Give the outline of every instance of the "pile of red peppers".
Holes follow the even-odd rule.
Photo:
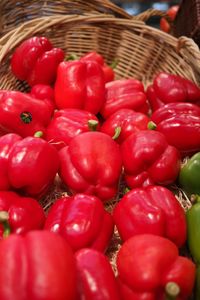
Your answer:
[[[200,217],[200,208],[199,203],[193,205],[187,213],[171,187],[184,185],[188,197],[198,199],[197,191],[200,191],[197,180],[200,172],[200,88],[193,82],[177,75],[164,72],[156,74],[151,84],[145,88],[141,80],[134,78],[118,78],[111,62],[106,62],[102,55],[94,51],[86,53],[79,57],[66,53],[60,48],[56,48],[47,37],[33,36],[17,46],[10,60],[11,70],[16,80],[26,82],[30,89],[25,93],[17,90],[0,90],[0,300],[11,300],[175,300],[200,299],[200,242],[195,243],[195,238],[200,240],[200,232],[198,228]],[[114,267],[110,262],[107,253],[117,231],[120,239]],[[65,193],[56,195],[47,211],[41,204],[55,187],[57,180]],[[190,181],[187,189],[187,177],[191,169],[195,170],[194,183]],[[187,159],[192,160],[183,168],[183,162]],[[184,255],[187,248],[189,255]],[[112,206],[112,211],[107,209]]]

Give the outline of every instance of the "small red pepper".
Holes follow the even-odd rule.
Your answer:
[[[69,109],[64,109],[56,111],[55,112],[53,117],[46,129],[45,139],[50,142],[58,149],[60,149],[69,144],[70,140],[75,136],[81,133],[100,129],[99,122],[97,117],[93,114],[87,111],[78,109],[68,108]]]
[[[57,150],[50,144],[41,138],[35,137],[27,137],[23,139],[17,134],[10,133],[0,137],[0,190],[6,190],[13,189],[26,195],[35,197],[39,197],[47,191],[47,190],[52,184],[59,167],[59,158]]]
[[[2,237],[7,237],[10,233],[23,234],[31,230],[38,229],[42,229],[44,225],[45,221],[45,214],[43,209],[41,205],[34,198],[26,197],[20,197],[17,193],[9,191],[0,191],[0,224],[1,222],[0,235]]]
[[[106,99],[100,111],[100,112],[104,119],[108,118],[110,115],[114,113],[120,109],[126,108],[145,113],[145,114],[148,113],[149,108],[148,105],[145,93],[144,92],[144,87],[141,81],[134,79],[119,79],[121,80],[116,80],[106,83]]]
[[[17,47],[12,56],[11,61],[11,69],[13,73],[18,79],[22,80],[26,80],[30,86],[37,84],[53,84],[56,78],[56,75],[58,64],[64,60],[64,51],[59,48],[54,48],[49,39],[45,37],[36,37],[36,36],[28,39],[23,42]]]
[[[192,103],[181,103],[170,103],[165,105],[158,109],[153,113],[151,117],[152,123],[150,123],[150,128],[152,124],[153,124],[153,128],[165,135],[168,142],[179,150],[183,156],[196,152],[200,150],[200,107]]]
[[[151,109],[154,111],[165,104],[173,102],[194,102],[196,103],[200,101],[200,88],[195,84],[191,81],[180,76],[163,72],[160,72],[154,79],[152,84],[147,89],[147,97],[150,103]]]
[[[68,146],[64,147],[59,151],[60,159],[60,168],[59,173],[63,181],[71,191],[73,194],[80,193],[84,193],[94,195],[98,197],[103,201],[110,200],[117,195],[118,185],[122,169],[122,161],[119,146],[109,135],[99,132],[87,132],[76,136],[72,139]]]
[[[76,252],[75,256],[78,276],[78,288],[77,286],[78,291],[77,300],[85,299],[90,300],[95,300],[99,299],[106,300],[121,300],[120,299],[117,283],[115,278],[114,273],[108,259],[104,254],[93,249],[84,248]]]
[[[48,101],[36,99],[29,95],[18,91],[14,91],[0,90],[0,126],[2,134],[13,132],[18,134],[24,137],[28,136],[32,136],[38,131],[45,132],[45,127],[50,123],[51,117],[53,113],[53,107]]]
[[[179,247],[183,246],[186,241],[186,220],[185,213],[178,200],[170,190],[161,186],[149,186],[145,188],[137,188],[133,189],[124,195],[116,205],[113,212],[113,218],[120,235],[124,241],[134,235],[144,233],[149,233],[165,237],[171,240]]]
[[[101,127],[100,131],[105,133],[111,136],[114,140],[120,144],[129,136],[134,132],[141,130],[144,130],[148,128],[148,124],[150,120],[148,116],[140,112],[136,112],[130,109],[127,109],[123,108],[125,109],[120,109],[108,117],[103,123]]]
[[[82,61],[95,61],[101,65],[104,75],[105,82],[113,81],[115,78],[115,73],[112,67],[107,64],[104,59],[102,55],[94,51],[87,53],[79,59]]]
[[[195,274],[196,268],[194,263],[188,257],[179,256],[178,247],[173,242],[166,238],[160,236],[149,234],[139,234],[132,237],[123,243],[117,255],[118,282],[120,289],[120,294],[123,300],[131,299],[144,300],[142,299],[152,300],[156,299],[163,300],[169,299],[186,300],[192,295],[195,279]]]
[[[147,130],[143,130],[131,134],[121,145],[121,151],[124,169],[126,184],[131,188],[140,187],[154,184],[167,185],[173,183],[176,179],[179,173],[180,167],[180,154],[178,150],[174,147],[168,144],[167,140],[163,134],[157,131]]]
[[[97,115],[105,100],[105,84],[104,75],[101,66],[97,62],[93,61],[84,61],[76,60],[71,62],[64,62],[60,63],[58,67],[57,78],[55,84],[55,103],[59,109],[66,108],[73,108],[82,109],[90,112]]]
[[[45,299],[52,300],[67,300],[65,299],[75,300],[77,279],[76,274],[76,262],[72,250],[65,240],[60,236],[50,232],[42,230],[33,230],[23,235],[12,234],[0,242],[0,299],[5,300],[12,300],[10,299],[20,300],[24,299],[37,300]]]
[[[112,217],[104,208],[101,200],[94,196],[82,194],[78,194],[72,197],[65,197],[57,199],[48,212],[47,217],[44,228],[60,235],[65,238],[70,245],[74,251],[85,247],[89,247],[103,252],[107,249],[108,244],[112,236],[114,228],[114,225]]]

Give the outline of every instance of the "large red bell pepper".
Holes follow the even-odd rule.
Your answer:
[[[53,112],[53,107],[48,101],[44,100],[40,100],[33,97],[24,93],[18,91],[14,91],[0,90],[0,126],[2,134],[4,133],[14,132],[24,137],[28,136],[32,136],[38,131],[44,132],[46,127],[49,123],[51,119]]]
[[[195,279],[195,264],[188,257],[179,256],[178,248],[173,242],[166,238],[160,236],[149,234],[140,234],[132,237],[122,244],[117,256],[118,281],[122,300],[132,299],[137,300],[164,300],[168,299],[187,300],[192,295]]]
[[[174,147],[168,144],[167,140],[163,134],[157,131],[149,130],[143,130],[131,134],[121,145],[121,151],[124,168],[125,179],[127,184],[130,188],[140,187],[155,184],[163,185],[167,185],[175,182],[180,170],[180,154],[178,150]]]
[[[54,89],[55,89],[55,103],[59,109],[66,108],[76,108],[86,110],[92,113],[97,114],[105,101],[105,84],[104,75],[101,66],[97,62],[93,61],[85,61],[75,60],[77,61],[68,62],[66,61],[59,64],[58,69],[57,76]]]
[[[148,128],[148,124],[150,120],[148,116],[140,112],[136,112],[130,109],[120,109],[114,113],[107,118],[103,123],[101,127],[100,131],[105,133],[111,136],[114,140],[120,144],[130,135],[134,132],[138,131],[139,130],[144,130]]]
[[[157,110],[152,114],[151,119],[153,122],[153,127],[158,131],[165,135],[166,139],[167,139],[168,143],[174,146],[181,152],[183,156],[189,154],[196,152],[200,150],[200,107],[192,103],[184,103],[170,103],[163,106]]]
[[[75,136],[81,133],[99,129],[99,122],[97,117],[93,114],[87,111],[78,109],[71,108],[59,110],[55,112],[53,117],[46,129],[45,139],[51,142],[58,150],[65,146],[69,144],[70,140]]]
[[[60,159],[60,168],[59,172],[63,181],[71,191],[73,193],[84,193],[94,195],[104,201],[109,200],[116,196],[118,189],[118,185],[122,169],[122,161],[119,146],[109,135],[99,132],[87,132],[76,136],[72,139],[68,146],[64,147],[59,151]]]
[[[11,61],[11,69],[13,73],[18,79],[22,80],[26,80],[30,86],[37,84],[53,84],[56,78],[56,75],[58,64],[64,60],[64,51],[59,48],[54,48],[50,40],[45,37],[38,37],[34,36],[24,41],[17,47],[12,56]]]
[[[77,269],[78,283],[78,295],[77,300],[85,299],[90,300],[95,300],[99,299],[106,300],[121,300],[120,299],[117,283],[111,266],[107,258],[104,254],[97,251],[93,249],[84,248],[76,252],[75,256]]]
[[[31,230],[38,229],[42,229],[44,225],[45,221],[45,214],[43,209],[41,205],[34,198],[26,197],[20,197],[17,193],[9,191],[0,191],[0,237],[4,237],[10,234],[10,233],[23,234]]]
[[[147,97],[150,103],[151,109],[154,111],[165,104],[173,102],[198,102],[199,104],[200,98],[200,88],[195,84],[191,81],[180,76],[163,72],[161,72],[155,76],[152,86],[151,84],[147,89]]]
[[[9,300],[13,299],[18,300],[26,299],[33,300],[67,300],[65,299],[75,300],[76,292],[76,268],[74,255],[68,243],[61,237],[51,232],[38,230],[28,232],[24,236],[13,234],[1,241],[0,246],[0,299],[5,300]]]
[[[113,233],[114,225],[112,217],[104,208],[101,200],[94,196],[82,194],[78,194],[72,197],[65,197],[55,200],[57,201],[53,204],[48,213],[44,228],[53,232],[59,234],[64,237],[71,246],[74,251],[85,247],[89,247],[101,251],[105,251],[111,238]]]
[[[164,187],[160,186],[149,186],[145,188],[137,188],[133,189],[124,195],[116,205],[113,212],[113,218],[120,235],[124,241],[134,235],[144,233],[149,233],[159,235],[167,238],[171,240],[179,247],[183,246],[186,241],[186,219],[184,210],[177,199],[171,191]]]
[[[6,190],[13,189],[34,197],[42,195],[52,185],[59,166],[59,158],[57,150],[50,144],[41,138],[33,137],[27,137],[22,139],[19,135],[10,133],[0,137],[0,190]]]
[[[108,118],[110,115],[114,113],[120,109],[125,108],[145,113],[148,113],[148,109],[149,109],[145,93],[144,92],[144,87],[141,81],[134,79],[119,79],[121,80],[116,80],[106,83],[106,99],[100,111],[100,112],[104,119]]]

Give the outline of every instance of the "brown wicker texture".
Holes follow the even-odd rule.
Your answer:
[[[40,17],[48,16],[56,14],[66,15],[69,14],[78,14],[80,15],[88,13],[97,13],[110,14],[119,17],[131,18],[131,16],[118,6],[108,0],[87,0],[89,1],[81,0],[71,0],[73,1],[65,0],[43,0],[39,1],[35,0],[22,0],[18,1],[12,0],[0,0],[0,36],[11,30],[17,26],[27,21]]]

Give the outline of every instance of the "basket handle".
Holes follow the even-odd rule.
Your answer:
[[[157,9],[150,8],[143,12],[133,17],[134,19],[142,21],[146,23],[151,17],[158,17],[162,18],[162,17],[166,18],[166,19],[169,23],[170,25],[174,23],[173,22],[169,16],[166,11],[157,10]]]

